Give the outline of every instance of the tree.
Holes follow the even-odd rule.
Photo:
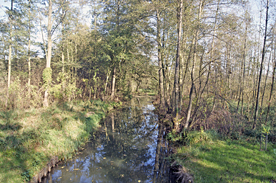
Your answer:
[[[266,7],[266,12],[265,29],[263,45],[262,55],[260,68],[259,73],[258,85],[257,90],[256,102],[255,107],[254,116],[253,129],[257,128],[256,127],[256,123],[258,115],[259,101],[260,88],[262,75],[263,65],[265,57],[266,47],[267,30],[268,18],[269,2],[269,0],[267,0]]]
[[[177,47],[176,56],[175,69],[174,86],[174,102],[175,102],[173,107],[174,111],[175,120],[174,129],[178,131],[179,129],[179,125],[178,121],[179,115],[179,72],[180,54],[180,48],[182,36],[182,18],[183,0],[180,0],[179,8],[178,8],[179,10],[177,20],[178,18],[178,27],[177,34],[178,32],[177,39]]]
[[[9,53],[8,68],[8,84],[7,82],[8,86],[7,94],[6,105],[6,109],[8,105],[9,94],[9,90],[11,81],[11,68],[12,52],[12,34],[13,28],[12,30],[13,22],[13,0],[11,0],[11,7],[9,12],[10,32],[9,47]]]
[[[59,18],[56,23],[55,27],[53,27],[52,13],[53,11],[53,2],[52,0],[48,0],[48,6],[47,15],[48,19],[47,24],[47,44],[46,67],[43,72],[43,80],[45,85],[45,89],[43,105],[44,107],[48,107],[48,92],[50,84],[51,84],[52,78],[51,60],[52,56],[52,35],[60,24],[64,18],[66,14],[66,12],[62,11],[62,15],[59,17],[55,17],[58,18]],[[64,3],[61,3],[61,5],[64,5]],[[60,1],[63,2],[63,1],[64,0]],[[62,9],[61,6],[60,9]]]

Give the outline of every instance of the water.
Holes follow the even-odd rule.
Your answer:
[[[69,182],[82,183],[103,183],[124,182],[128,183],[133,182],[156,182],[160,183],[165,182],[169,182],[168,169],[164,158],[167,153],[167,145],[163,138],[162,126],[158,124],[158,116],[153,113],[154,107],[151,102],[151,98],[135,98],[125,107],[111,113],[101,124],[101,129],[93,135],[91,141],[87,143],[82,152],[69,161],[61,162],[58,167],[54,168],[47,178],[44,182],[51,183],[65,183]]]

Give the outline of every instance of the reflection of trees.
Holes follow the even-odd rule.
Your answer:
[[[137,100],[132,103],[131,107],[127,107],[113,113],[102,122],[104,132],[97,132],[92,142],[87,144],[85,148],[86,150],[82,152],[75,161],[68,162],[66,167],[69,171],[63,170],[62,173],[62,179],[55,182],[68,182],[72,181],[79,182],[102,182],[138,182],[139,179],[142,182],[152,182],[153,173],[155,161],[156,147],[156,141],[158,133],[157,128],[157,116],[152,111],[152,109],[142,108],[141,107],[145,102],[141,98],[138,105],[136,104]]]
[[[168,148],[166,144],[166,140],[164,139],[163,130],[163,126],[161,122],[158,127],[158,134],[156,150],[155,161],[154,170],[153,183],[169,182],[168,181],[168,167],[169,167],[168,163],[165,159],[166,156],[167,158],[168,152]]]
[[[101,166],[105,166],[104,168],[106,172],[107,177],[111,180],[118,182],[133,182],[136,180],[146,181],[151,174],[153,165],[151,160],[154,159],[153,155],[150,151],[152,147],[150,147],[155,140],[154,132],[156,121],[156,117],[153,113],[149,113],[147,116],[143,115],[143,111],[140,107],[131,106],[133,107],[124,108],[114,114],[114,124],[115,132],[111,135],[109,135],[109,140],[102,142],[104,148],[99,151],[110,160],[100,162]],[[109,134],[113,133],[112,132],[112,116],[107,120],[109,125],[107,127]],[[100,139],[104,139],[102,136]]]

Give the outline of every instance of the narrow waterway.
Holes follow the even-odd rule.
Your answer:
[[[69,182],[80,183],[102,183],[123,182],[127,183],[136,182],[156,182],[160,183],[169,181],[168,167],[165,158],[168,150],[166,142],[163,138],[162,126],[158,124],[158,116],[153,112],[154,108],[151,98],[144,97],[142,98],[135,98],[130,101],[129,104],[122,108],[109,114],[101,123],[101,129],[93,135],[91,141],[87,143],[82,152],[69,161],[61,162],[58,167],[54,168],[44,181],[48,183],[65,183]]]

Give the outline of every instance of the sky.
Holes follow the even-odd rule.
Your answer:
[[[0,18],[2,18],[5,14],[5,10],[6,10],[5,6],[10,7],[10,1],[4,0],[0,0]]]

